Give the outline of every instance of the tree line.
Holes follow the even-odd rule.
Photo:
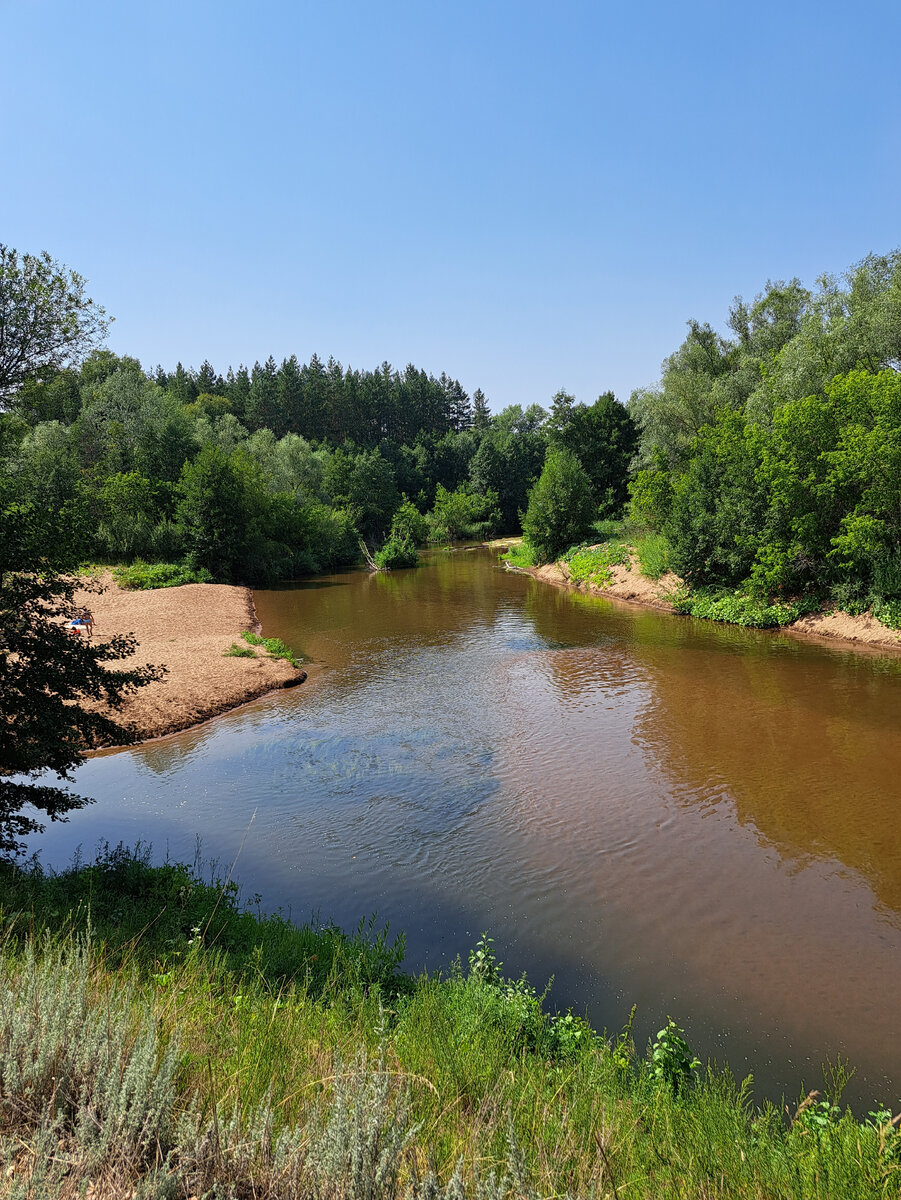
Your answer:
[[[640,433],[631,491],[633,516],[668,538],[672,567],[695,588],[731,588],[756,597],[811,597],[858,613],[870,608],[889,624],[901,624],[901,252],[866,257],[840,278],[824,275],[811,290],[798,281],[772,282],[750,304],[737,297],[728,315],[728,335],[693,320],[681,346],[664,361],[659,385],[633,393],[628,407]]]
[[[589,406],[560,391],[550,409],[513,405],[494,415],[481,389],[469,396],[458,380],[445,373],[436,376],[410,364],[399,372],[386,363],[371,371],[347,369],[333,359],[301,362],[294,356],[219,373],[207,360],[198,369],[145,370],[137,359],[101,348],[106,315],[77,292],[84,283],[72,275],[48,258],[18,258],[13,250],[5,261],[0,307],[6,313],[6,341],[24,340],[36,323],[15,312],[17,286],[27,311],[26,263],[47,299],[45,341],[52,338],[52,322],[83,333],[44,357],[34,340],[0,378],[0,454],[2,502],[57,514],[60,533],[81,559],[105,562],[180,562],[217,580],[268,583],[352,563],[360,557],[360,541],[398,566],[415,560],[416,543],[518,531],[550,445],[567,445],[581,458],[598,512],[622,508],[635,441],[631,417],[609,392]]]

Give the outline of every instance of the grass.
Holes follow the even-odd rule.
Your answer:
[[[646,531],[633,539],[633,545],[641,574],[648,578],[657,579],[670,570],[669,554],[670,550],[668,541],[662,534]]]
[[[305,660],[278,637],[264,638],[250,630],[246,630],[240,635],[248,645],[252,647],[262,646],[268,657],[276,659],[285,659],[293,666],[299,669]],[[246,652],[240,648],[236,648],[239,656],[246,656]]]
[[[133,590],[144,590],[180,586],[186,584],[212,582],[212,575],[206,569],[192,570],[184,564],[176,563],[158,563],[150,564],[139,559],[129,565],[114,567],[112,571],[113,577],[120,587]]]
[[[533,550],[527,542],[522,540],[511,543],[502,550],[500,557],[506,562],[515,567],[526,569],[538,565]]]
[[[833,1072],[823,1093],[789,1106],[753,1105],[748,1085],[713,1067],[697,1070],[674,1022],[668,1022],[646,1054],[632,1044],[630,1024],[612,1041],[569,1013],[551,1013],[526,979],[507,980],[487,936],[444,977],[401,974],[403,946],[369,922],[350,935],[330,925],[302,928],[245,910],[233,886],[174,863],[153,869],[145,852],[106,847],[94,862],[53,876],[34,865],[0,868],[0,901],[7,933],[0,956],[0,1197],[64,1197],[82,1195],[165,1197],[216,1196],[463,1200],[467,1197],[785,1197],[860,1200],[901,1196],[901,1139],[885,1112],[860,1121],[840,1106],[841,1072]]]
[[[257,658],[255,650],[250,646],[241,646],[233,642],[227,651],[223,652],[223,656],[249,658]]]

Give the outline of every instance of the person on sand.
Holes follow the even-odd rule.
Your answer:
[[[78,637],[83,633],[89,638],[93,636],[94,624],[93,617],[89,609],[83,608],[77,616],[67,624],[66,628]]]

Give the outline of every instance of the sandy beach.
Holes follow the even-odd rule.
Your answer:
[[[163,589],[131,591],[118,588],[108,571],[101,576],[102,592],[85,591],[78,593],[77,602],[91,608],[95,623],[94,641],[104,641],[119,633],[133,633],[139,645],[134,656],[109,666],[166,665],[167,673],[163,680],[144,687],[126,701],[116,718],[135,725],[144,739],[181,731],[273,690],[301,682],[307,677],[284,660],[270,659],[262,647],[256,647],[255,658],[225,656],[233,642],[245,647],[240,635],[244,629],[259,631],[250,588],[215,584],[195,584]]]

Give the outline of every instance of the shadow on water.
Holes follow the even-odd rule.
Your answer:
[[[198,832],[208,853],[230,862],[256,810],[237,871],[249,890],[304,919],[312,910],[351,926],[371,911],[407,933],[409,966],[443,966],[489,929],[510,973],[557,979],[551,996],[615,1030],[637,1001],[641,1039],[673,1011],[702,1053],[726,1058],[770,1095],[820,1083],[819,1064],[841,1052],[861,1067],[850,1094],[861,1103],[898,1100],[901,1069],[892,1016],[901,981],[901,848],[894,803],[901,758],[901,660],[829,650],[778,635],[705,624],[564,591],[497,568],[489,555],[435,554],[422,569],[374,576],[355,571],[255,595],[264,634],[279,636],[327,667],[310,686],[274,696],[184,735],[88,763],[76,783],[98,803],[41,838],[49,862],[65,861],[77,841],[150,839],[160,852],[191,859]]]

